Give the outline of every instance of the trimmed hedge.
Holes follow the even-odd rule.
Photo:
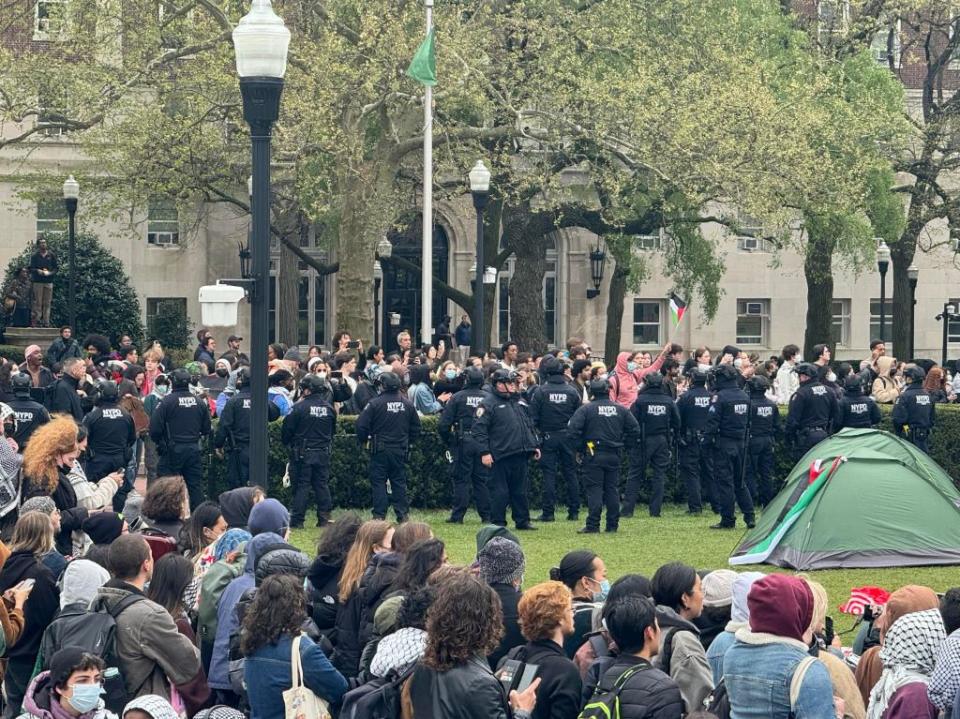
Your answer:
[[[451,498],[450,466],[444,456],[445,448],[437,432],[437,417],[427,417],[422,420],[423,428],[421,436],[411,450],[408,462],[408,496],[411,506],[422,508],[450,507]],[[344,416],[339,418],[333,449],[331,468],[331,490],[335,507],[368,508],[372,502],[367,468],[369,454],[358,447],[354,431],[356,417]],[[937,405],[937,426],[931,437],[931,456],[960,486],[960,405]],[[281,482],[287,460],[287,452],[280,441],[280,422],[274,422],[269,429],[270,454],[269,459],[270,486],[269,493],[287,504],[291,498],[290,490],[282,487]],[[204,461],[209,494],[214,497],[226,488],[225,475],[226,462],[207,451]],[[799,457],[791,454],[782,440],[777,442],[775,480],[778,488]],[[666,495],[668,501],[685,502],[685,491],[675,474],[675,467],[672,463],[667,476]],[[532,462],[530,475],[531,485],[529,496],[533,507],[539,507],[541,477],[536,462]],[[889,405],[884,405],[881,428],[892,432]],[[559,504],[563,506],[564,488],[561,481],[558,486]],[[640,502],[646,502],[647,486],[641,490]],[[626,475],[625,470],[621,474],[621,483],[625,483]]]

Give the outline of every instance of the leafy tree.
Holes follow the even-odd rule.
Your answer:
[[[105,248],[93,234],[78,233],[75,238],[76,276],[76,319],[75,336],[80,338],[89,333],[103,334],[116,343],[124,333],[139,341],[143,336],[140,304],[122,263]],[[58,258],[60,270],[54,278],[53,299],[51,310],[51,323],[56,326],[69,324],[68,280],[69,276],[68,240],[64,232],[45,234],[49,248]],[[10,262],[6,270],[4,282],[9,281],[21,267],[28,265],[35,248],[31,243]]]

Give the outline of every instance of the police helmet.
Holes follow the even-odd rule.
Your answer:
[[[595,399],[601,397],[605,397],[609,396],[610,390],[610,384],[608,380],[604,378],[596,378],[589,381],[588,388],[589,396]]]
[[[759,394],[763,394],[770,389],[771,384],[768,378],[760,375],[755,375],[746,382],[751,392]]]
[[[717,365],[712,371],[715,379],[718,383],[734,381],[739,377],[739,374],[733,366],[728,364],[721,365]]]
[[[545,376],[558,375],[562,374],[564,370],[563,366],[558,358],[552,355],[547,355],[541,360],[540,369]]]
[[[325,380],[321,379],[318,375],[310,373],[306,375],[301,379],[299,384],[301,391],[308,391],[311,395],[319,392],[324,388]]]
[[[32,380],[29,374],[25,372],[19,372],[11,377],[10,381],[10,385],[13,392],[17,397],[29,396],[32,385]]]
[[[235,385],[237,389],[245,388],[251,383],[251,375],[249,367],[242,367],[238,372],[236,376]]]
[[[657,371],[648,373],[644,376],[643,380],[645,388],[655,389],[662,388],[663,384],[663,375]]]
[[[484,374],[481,368],[471,366],[464,370],[465,381],[467,386],[474,387],[479,387],[483,385],[484,379]]]
[[[691,372],[691,380],[693,385],[698,386],[705,386],[708,379],[708,373],[700,369],[696,369]]]
[[[906,380],[911,383],[922,383],[925,377],[925,373],[923,369],[916,365],[905,367],[903,373]]]
[[[191,381],[191,375],[189,371],[184,368],[177,368],[169,375],[173,389],[180,390],[188,388]]]
[[[793,370],[796,374],[814,378],[819,376],[819,367],[811,363],[804,362],[796,365],[796,366]]]
[[[848,391],[854,391],[863,388],[863,381],[859,374],[851,373],[844,381],[844,388]]]
[[[401,378],[391,371],[385,371],[378,376],[377,383],[383,392],[400,391],[402,384]]]
[[[515,371],[502,368],[495,370],[491,376],[491,383],[494,387],[499,384],[512,384],[516,382],[518,377]]]
[[[119,392],[117,384],[111,380],[104,379],[99,381],[97,384],[97,388],[99,392],[99,400],[112,401],[117,400],[119,396]]]

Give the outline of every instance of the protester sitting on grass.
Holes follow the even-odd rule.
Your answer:
[[[929,699],[936,707],[949,713],[952,707],[960,704],[957,699],[960,688],[960,588],[954,587],[945,592],[940,601],[940,611],[947,637],[938,649],[932,674],[927,689]]]
[[[605,563],[596,553],[589,550],[577,550],[568,553],[563,557],[558,567],[550,568],[550,579],[564,583],[572,591],[574,611],[574,632],[565,638],[564,648],[568,658],[573,658],[592,628],[592,618],[594,609],[605,601],[610,588]]]
[[[501,638],[497,647],[489,656],[491,667],[496,667],[504,655],[512,649],[523,644],[523,637],[519,624],[519,613],[520,589],[525,569],[525,558],[518,544],[502,537],[494,537],[478,552],[479,578],[490,586],[500,598],[502,623]]]
[[[402,598],[394,623],[395,631],[386,635],[378,642],[377,649],[370,666],[370,674],[375,677],[384,677],[392,673],[401,674],[423,657],[427,641],[426,626],[427,613],[435,597],[436,588],[428,586],[419,589]],[[384,606],[375,617],[379,623]]]
[[[755,581],[762,579],[765,575],[759,572],[746,572],[738,575],[732,586],[731,618],[726,627],[713,641],[707,651],[707,657],[712,673],[714,684],[718,684],[723,675],[723,659],[726,652],[735,641],[735,635],[738,630],[749,627],[749,613],[748,596],[750,589]]]
[[[308,576],[309,581],[307,592],[313,608],[312,617],[318,629],[334,642],[337,613],[340,605],[338,588],[347,555],[362,524],[360,517],[352,512],[340,516],[324,529],[317,546],[317,555],[311,566]]]
[[[736,572],[726,569],[718,569],[708,573],[702,578],[703,604],[703,611],[693,622],[700,631],[700,640],[707,651],[715,637],[723,632],[731,617],[732,593],[733,584],[738,576]]]

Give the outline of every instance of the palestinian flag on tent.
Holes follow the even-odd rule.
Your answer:
[[[675,293],[671,293],[670,300],[670,309],[673,320],[674,327],[678,326],[686,311],[687,307],[686,302]]]
[[[811,449],[789,473],[780,492],[765,509],[755,528],[747,532],[732,554],[731,565],[762,562],[798,570],[863,567],[886,567],[960,564],[960,495],[951,478],[927,455],[904,440],[883,431],[870,429],[844,429]]]

